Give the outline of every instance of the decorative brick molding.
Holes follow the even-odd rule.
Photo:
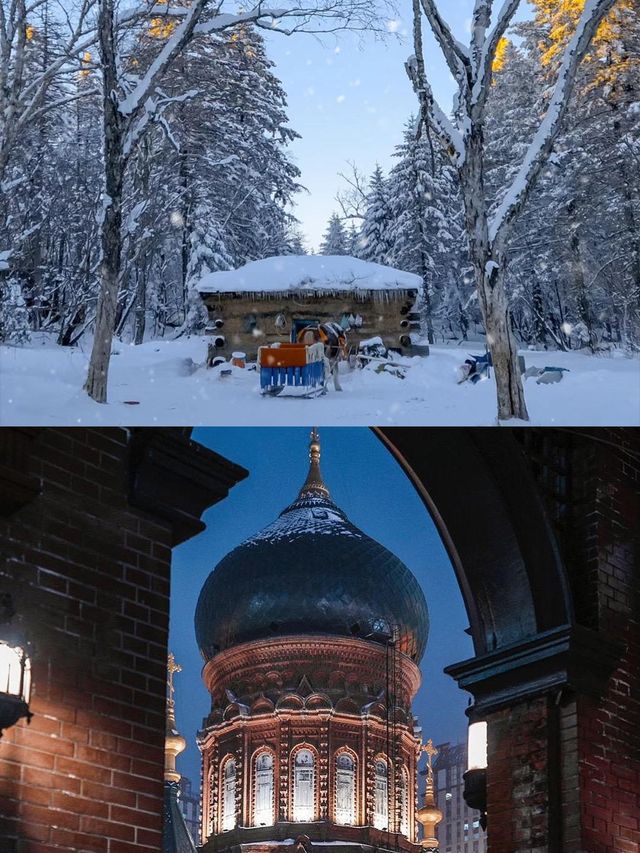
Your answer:
[[[388,653],[384,645],[364,640],[325,636],[310,644],[308,637],[294,635],[240,644],[219,654],[203,668],[203,680],[213,699],[212,710],[222,710],[228,705],[227,690],[231,690],[238,701],[251,707],[267,697],[273,697],[272,704],[289,694],[300,694],[301,706],[323,697],[330,708],[351,696],[355,701],[372,702],[384,688]],[[419,688],[421,676],[418,667],[405,655],[399,654],[399,702],[408,711],[413,697]],[[302,691],[298,689],[303,678],[306,686]],[[363,683],[367,685],[366,691],[361,690]]]

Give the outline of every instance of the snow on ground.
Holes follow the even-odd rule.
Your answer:
[[[391,267],[347,256],[315,255],[290,255],[271,257],[251,262],[235,270],[219,271],[205,275],[196,287],[200,293],[239,292],[334,291],[375,290],[419,290],[423,280],[417,275],[398,270]]]
[[[433,347],[430,357],[409,359],[406,379],[368,369],[345,372],[341,378],[344,391],[340,394],[331,387],[326,396],[309,399],[261,397],[257,372],[234,368],[231,376],[222,378],[218,369],[203,368],[207,338],[192,337],[173,341],[152,341],[139,346],[117,344],[111,361],[108,405],[95,404],[82,392],[90,349],[90,341],[81,348],[61,348],[39,335],[26,347],[0,347],[0,423],[4,425],[288,425],[495,425],[496,402],[494,380],[456,385],[456,368],[469,353],[481,353],[479,345]],[[558,366],[570,370],[559,384],[537,385],[534,379],[527,379],[524,389],[533,425],[640,425],[640,360],[621,357],[596,357],[578,353],[524,352],[527,366]]]

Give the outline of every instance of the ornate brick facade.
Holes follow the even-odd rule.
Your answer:
[[[298,636],[242,644],[216,657],[205,666],[204,679],[212,695],[212,709],[198,738],[203,756],[203,836],[210,839],[207,849],[220,849],[254,840],[274,840],[305,834],[313,840],[342,840],[411,850],[416,837],[415,786],[419,741],[414,734],[411,701],[420,683],[418,668],[409,658],[393,649],[356,639]],[[300,748],[310,749],[315,759],[313,820],[301,821],[294,815],[293,788],[295,754]],[[255,758],[267,749],[273,757],[273,823],[278,826],[259,827],[255,818]],[[344,753],[352,757],[355,769],[355,814],[350,826],[338,822],[336,815],[337,756]],[[374,828],[375,760],[391,756],[393,769],[388,790],[390,805],[388,829]],[[223,831],[222,804],[225,760],[233,756],[237,767],[235,830]],[[393,720],[387,712],[388,672],[395,667],[396,677]],[[406,801],[406,815],[401,812]]]

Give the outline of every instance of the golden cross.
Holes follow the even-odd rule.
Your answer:
[[[172,652],[169,651],[167,667],[168,673],[167,682],[169,694],[169,699],[172,700],[175,689],[173,683],[173,677],[175,673],[183,671],[180,664],[176,663],[175,658]]]
[[[433,758],[438,754],[438,751],[433,745],[432,739],[430,738],[425,745],[421,745],[421,749],[427,756],[427,764],[428,776],[432,776],[433,772],[432,763]]]

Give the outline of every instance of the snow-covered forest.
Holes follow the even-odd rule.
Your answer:
[[[198,323],[197,304],[190,315],[190,284],[208,270],[226,269],[257,258],[299,250],[299,241],[288,206],[298,188],[298,171],[287,156],[286,145],[296,134],[288,125],[284,92],[272,69],[260,32],[248,25],[197,38],[159,81],[155,93],[160,107],[131,154],[123,179],[122,254],[115,331],[137,341]],[[100,230],[104,199],[102,94],[96,47],[83,51],[81,68],[72,68],[48,86],[12,149],[5,170],[0,218],[5,267],[4,336],[15,341],[28,330],[52,330],[60,344],[71,345],[90,330],[95,319],[101,257]],[[121,75],[126,96],[150,67],[177,26],[172,18],[157,16],[123,27],[120,48]],[[46,0],[29,17],[23,61],[25,85],[65,51],[59,23]],[[27,311],[15,310],[23,301]]]
[[[640,345],[640,15],[632,2],[619,3],[597,36],[588,59],[582,64],[564,127],[535,192],[530,197],[507,247],[507,283],[514,329],[519,343],[537,348],[603,350],[615,347],[637,351]],[[423,305],[424,329],[430,340],[465,339],[483,325],[466,244],[460,183],[445,151],[432,136],[416,134],[416,118],[412,117],[394,154],[396,163],[386,176],[378,167],[368,179],[353,162],[337,195],[336,211],[329,221],[321,249],[325,254],[350,254],[420,274],[427,284]],[[572,33],[581,3],[534,0],[535,18],[516,25],[500,42],[493,70],[493,83],[488,97],[486,127],[486,189],[492,213],[498,208],[546,109],[561,50]]]
[[[295,216],[295,200],[305,184],[288,146],[298,137],[285,92],[268,55],[263,30],[279,29],[298,40],[300,32],[384,31],[380,9],[368,0],[322,0],[240,10],[205,1],[129,4],[108,0],[0,0],[0,344],[25,345],[36,333],[63,347],[93,347],[85,389],[95,401],[105,402],[110,355],[116,340],[134,344],[202,332],[207,317],[195,286],[203,274],[265,257],[308,252],[308,242]],[[352,255],[419,274],[426,284],[420,302],[423,336],[431,342],[485,340],[493,354],[500,418],[528,418],[516,356],[518,348],[637,353],[640,348],[640,23],[636,0],[530,0],[531,15],[517,19],[520,1],[506,0],[498,13],[490,0],[474,0],[468,48],[452,37],[435,0],[413,0],[413,33],[407,36],[407,84],[415,90],[416,115],[409,116],[391,168],[363,176],[355,152],[345,151],[345,168],[320,253]],[[423,26],[433,34],[459,91],[452,110],[437,104],[423,47]]]

